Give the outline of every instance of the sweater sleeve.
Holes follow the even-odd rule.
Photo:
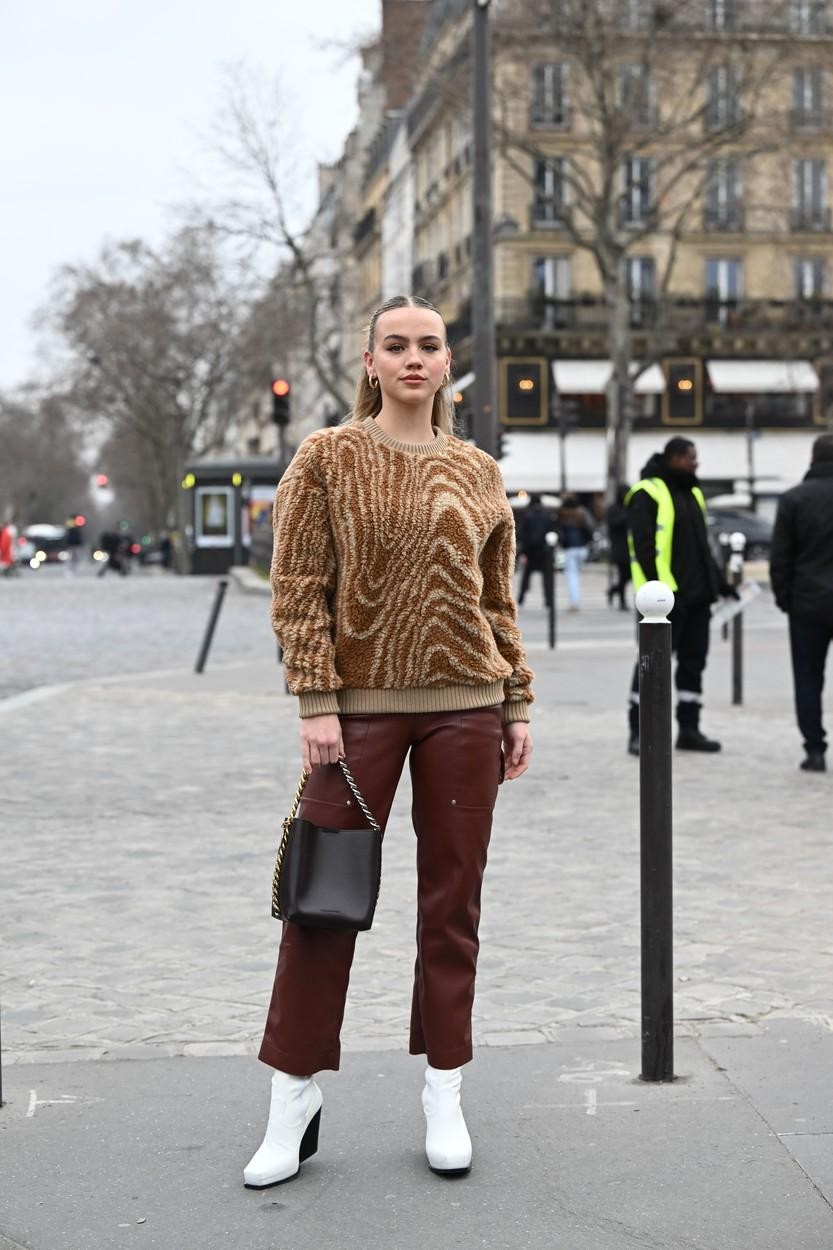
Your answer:
[[[343,684],[335,669],[334,623],[331,604],[336,585],[337,563],[329,516],[326,488],[316,463],[316,441],[313,437],[303,442],[280,481],[276,494],[273,515],[274,543],[270,577],[272,589],[271,617],[273,629],[281,644],[287,681],[290,691],[299,697],[301,717],[339,712],[336,692]]]
[[[498,650],[513,670],[504,683],[503,722],[530,721],[528,708],[534,697],[531,688],[533,673],[527,665],[512,590],[512,579],[515,563],[515,529],[513,516],[507,515],[502,517],[487,541],[480,556],[480,565],[483,579],[480,606],[490,626]]]

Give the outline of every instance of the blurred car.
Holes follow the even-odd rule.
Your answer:
[[[30,525],[25,529],[23,535],[25,539],[32,543],[35,549],[29,561],[31,567],[36,568],[43,564],[58,563],[62,564],[70,561],[71,557],[69,550],[66,527],[60,526],[55,526],[47,524]]]
[[[773,522],[753,512],[743,509],[716,508],[709,509],[708,515],[709,535],[717,559],[722,560],[722,549],[719,538],[720,534],[743,533],[746,538],[745,560],[760,560],[769,558],[773,527]]]
[[[14,546],[15,556],[15,560],[17,564],[29,564],[36,554],[36,548],[35,543],[31,540],[22,534],[17,536]]]

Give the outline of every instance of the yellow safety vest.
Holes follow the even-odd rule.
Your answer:
[[[672,494],[666,482],[661,478],[646,478],[635,484],[628,493],[625,500],[627,505],[638,490],[644,490],[657,503],[656,538],[655,554],[658,579],[675,591],[679,586],[671,571],[671,565],[675,509]],[[632,535],[629,531],[628,540],[632,581],[636,592],[648,580],[636,558]],[[694,487],[692,491],[705,516],[706,512],[706,500],[700,487]]]

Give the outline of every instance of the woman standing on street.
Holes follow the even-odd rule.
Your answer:
[[[406,756],[410,755],[418,878],[417,952],[410,1025],[410,1053],[428,1055],[423,1094],[428,1164],[438,1173],[466,1172],[471,1164],[471,1143],[460,1106],[461,1066],[472,1059],[471,1017],[477,957],[481,886],[499,783],[525,773],[532,753],[528,708],[533,697],[513,600],[514,522],[495,460],[453,435],[453,409],[448,394],[451,359],[444,322],[434,306],[417,297],[395,297],[373,313],[353,412],[339,428],[317,431],[304,440],[281,481],[275,500],[272,621],[283,646],[287,680],[299,702],[302,767],[310,773],[298,816],[339,829],[366,823],[353,803],[337,760],[345,759],[374,818],[385,827]],[[285,924],[260,1059],[273,1068],[270,1116],[263,1143],[244,1171],[245,1184],[259,1189],[291,1178],[317,1145],[323,1095],[312,1077],[318,1070],[339,1068],[339,1039],[356,932]]]

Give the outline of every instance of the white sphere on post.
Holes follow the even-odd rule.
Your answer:
[[[672,590],[664,582],[653,580],[645,583],[638,591],[635,598],[636,606],[644,621],[651,623],[665,622],[674,605],[675,600]]]

